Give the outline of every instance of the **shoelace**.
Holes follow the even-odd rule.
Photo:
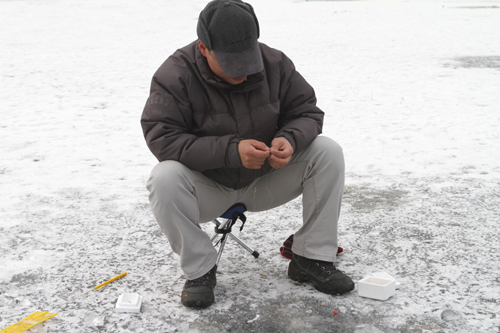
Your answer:
[[[328,274],[330,274],[335,271],[337,270],[333,263],[317,261],[315,262],[315,266],[319,268],[322,271]]]

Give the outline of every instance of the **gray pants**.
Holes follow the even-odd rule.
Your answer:
[[[285,166],[257,179],[246,188],[235,190],[222,186],[199,172],[193,171],[176,161],[164,161],[156,165],[152,172],[147,185],[153,213],[161,229],[165,233],[174,252],[180,256],[180,265],[187,279],[191,280],[202,276],[215,266],[217,253],[208,236],[200,227],[199,223],[208,222],[218,217],[235,203],[244,203],[249,211],[263,211],[277,207],[292,200],[302,194],[303,208],[303,226],[295,233],[292,251],[307,258],[332,262],[336,261],[337,245],[337,223],[339,218],[344,184],[344,161],[342,149],[335,141],[326,137],[317,137],[308,147],[293,156],[289,163]]]

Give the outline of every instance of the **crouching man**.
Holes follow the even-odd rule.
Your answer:
[[[235,203],[243,203],[249,211],[261,211],[278,207],[301,195],[303,199],[303,225],[294,235],[292,259],[287,273],[292,280],[312,283],[317,290],[330,294],[343,294],[354,289],[354,283],[349,277],[335,267],[337,248],[337,228],[344,185],[344,161],[342,149],[334,140],[320,136],[324,113],[317,107],[314,90],[296,70],[291,60],[281,52],[259,42],[259,23],[251,5],[238,0],[215,0],[208,3],[200,14],[197,26],[198,40],[178,50],[165,61],[154,75],[149,96],[142,116],[141,123],[148,147],[160,162],[153,170],[147,185],[153,213],[161,229],[165,233],[174,252],[180,256],[180,264],[187,280],[182,291],[181,300],[186,307],[209,307],[214,301],[214,288],[216,284],[216,252],[207,234],[200,229],[200,224],[217,218]]]

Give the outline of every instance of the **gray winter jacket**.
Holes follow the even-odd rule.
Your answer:
[[[263,72],[248,76],[247,81],[235,86],[215,79],[196,41],[178,50],[164,62],[153,76],[150,94],[142,115],[141,122],[147,145],[159,161],[176,160],[193,170],[199,171],[226,187],[237,189],[247,186],[255,179],[269,172],[272,168],[267,162],[259,169],[246,169],[242,164],[238,150],[239,141],[245,139],[253,139],[264,142],[269,147],[274,137],[285,137],[291,144],[295,152],[300,151],[316,138],[321,132],[324,113],[317,107],[314,90],[296,70],[291,60],[281,52],[260,43],[265,68]]]

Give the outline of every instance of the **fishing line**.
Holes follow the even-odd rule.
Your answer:
[[[265,186],[260,188],[257,188],[257,183],[256,186],[254,188],[253,197],[253,201],[252,199],[253,205],[253,210],[256,211],[257,211],[256,206],[256,193],[261,190],[266,190],[269,194],[271,198],[271,199],[267,208],[263,210],[268,210],[271,208],[273,201],[274,203],[274,198],[271,192],[268,188],[268,178],[269,174],[267,174],[263,177],[267,177],[265,179]],[[254,170],[254,176],[257,177],[256,170]]]

